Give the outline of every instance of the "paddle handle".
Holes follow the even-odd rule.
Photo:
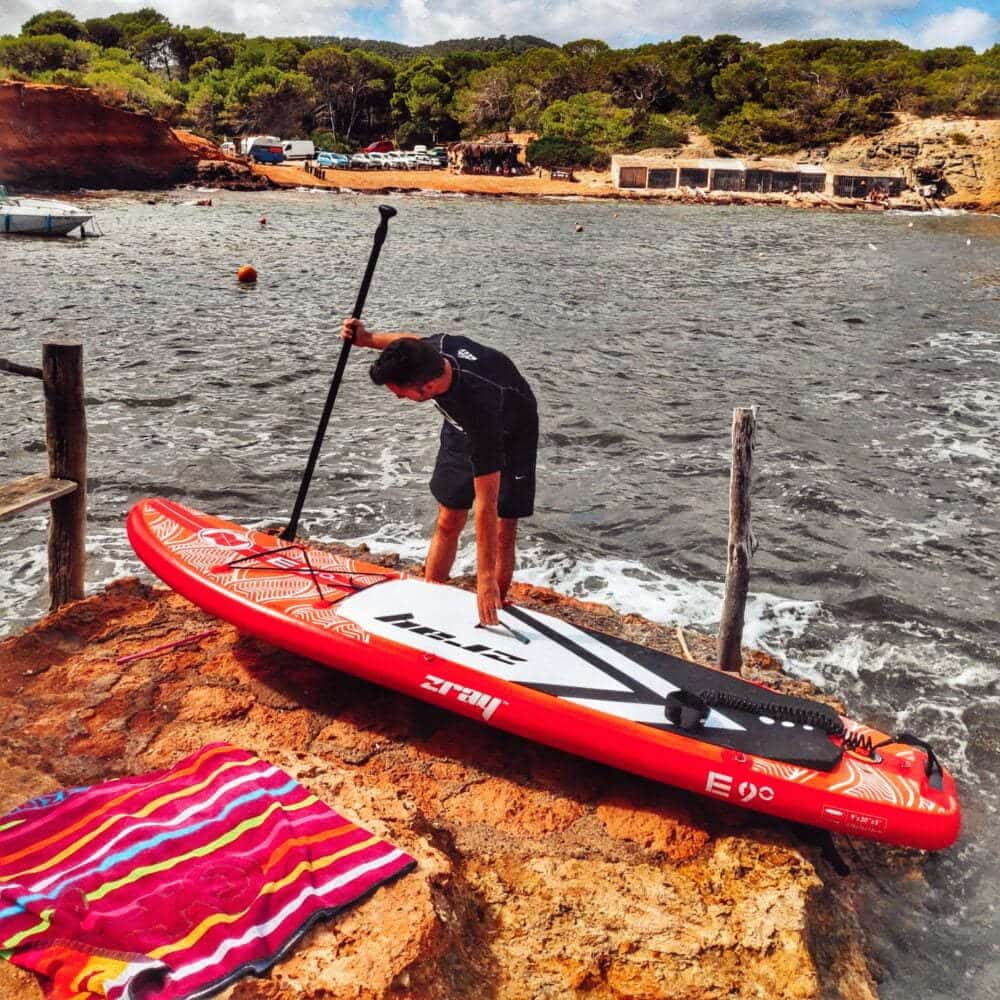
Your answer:
[[[353,341],[353,335],[344,340],[312,447],[289,522],[279,537],[286,541],[292,541],[296,536],[300,518],[322,446]],[[380,205],[378,209],[381,217],[374,236],[373,245],[351,317],[358,320],[361,316],[380,252],[388,231],[388,221],[397,214],[395,209],[387,205]]]

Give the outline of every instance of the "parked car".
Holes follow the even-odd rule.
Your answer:
[[[329,167],[341,169],[349,167],[351,162],[351,157],[345,154],[334,152],[323,151],[318,154],[316,158],[317,167]]]
[[[368,154],[362,153],[355,153],[350,158],[350,167],[353,169],[371,169],[377,165],[370,159]]]
[[[366,154],[372,164],[379,169],[386,169],[390,166],[390,162],[388,159],[388,153],[384,152],[374,151]]]
[[[381,141],[374,142],[363,148],[362,152],[366,153],[382,153],[391,151],[395,148],[394,143],[388,140],[379,140]]]
[[[389,166],[395,169],[411,169],[413,164],[410,155],[401,151],[393,151],[383,154]]]

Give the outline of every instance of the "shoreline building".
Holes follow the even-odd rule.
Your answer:
[[[654,192],[680,188],[714,191],[793,194],[807,192],[840,197],[866,198],[872,190],[891,197],[899,197],[905,185],[902,171],[867,172],[847,167],[835,172],[825,165],[774,159],[752,161],[732,158],[676,158],[661,156],[614,155],[611,164],[612,182],[615,189]]]
[[[449,165],[454,172],[465,174],[515,175],[527,172],[522,157],[522,146],[512,142],[490,141],[464,141],[452,143],[448,148]]]

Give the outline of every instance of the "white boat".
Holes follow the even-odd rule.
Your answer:
[[[0,234],[10,234],[65,235],[83,226],[93,218],[91,214],[66,202],[31,199],[11,196],[4,186],[0,184]]]

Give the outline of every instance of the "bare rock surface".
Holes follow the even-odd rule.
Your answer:
[[[535,745],[267,646],[210,617],[171,592],[125,579],[0,644],[0,811],[60,786],[87,784],[164,767],[211,741],[228,740],[281,766],[333,807],[417,857],[419,868],[335,919],[314,928],[292,954],[265,977],[243,980],[222,995],[233,1000],[347,1000],[486,998],[829,998],[863,1000],[877,996],[851,900],[853,878],[838,879],[791,827]],[[515,601],[679,653],[674,631],[536,588],[517,586]],[[43,995],[30,977],[0,962],[0,996],[32,1000]],[[118,664],[118,658],[209,629],[216,632],[192,645]],[[781,684],[773,665],[759,654],[747,673]],[[712,656],[710,637],[686,633],[694,658]]]
[[[147,113],[136,113],[105,105],[89,89],[6,81],[0,81],[0,183],[11,184],[18,192],[30,190],[110,189],[139,189],[163,187],[195,179],[198,157],[177,138],[167,123]]]

